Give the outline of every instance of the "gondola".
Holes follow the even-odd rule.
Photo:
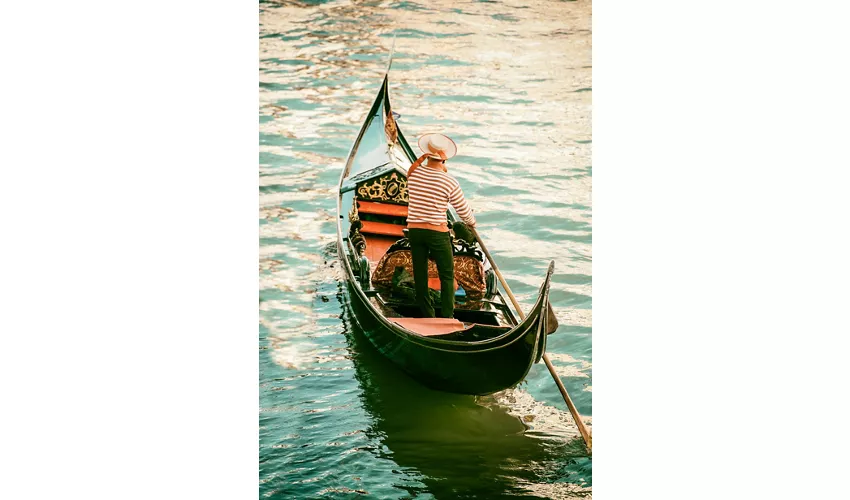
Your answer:
[[[494,267],[477,241],[458,230],[453,232],[456,295],[454,318],[422,318],[405,277],[413,276],[409,245],[406,237],[407,193],[407,170],[417,157],[399,128],[390,104],[388,70],[344,165],[338,185],[337,250],[350,296],[349,307],[364,334],[379,351],[412,377],[432,389],[470,395],[486,395],[515,386],[525,378],[533,364],[539,362],[545,351],[547,335],[555,331],[558,325],[549,303],[549,287],[555,262],[550,263],[534,305],[524,320],[518,321],[498,287]],[[461,221],[451,205],[446,215],[449,225],[461,230]],[[434,262],[429,264],[429,287],[440,291]],[[439,317],[438,300],[434,305]]]

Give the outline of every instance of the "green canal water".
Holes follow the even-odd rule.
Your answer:
[[[433,392],[412,380],[373,350],[346,308],[348,298],[335,252],[335,190],[344,160],[380,84],[394,35],[396,47],[390,79],[391,99],[399,125],[411,143],[424,132],[444,132],[456,141],[460,151],[448,166],[459,181],[479,221],[479,230],[520,303],[527,309],[532,305],[550,259],[556,261],[550,296],[561,327],[548,338],[548,353],[582,416],[592,417],[591,262],[591,5],[589,0],[524,2],[518,0],[461,2],[423,1],[260,2],[259,186],[260,191],[259,326],[259,498],[586,498],[592,495],[592,465],[566,407],[543,362],[535,365],[521,386],[485,398]]]

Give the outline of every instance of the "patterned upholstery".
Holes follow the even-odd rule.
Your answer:
[[[468,297],[473,298],[483,297],[486,291],[486,285],[483,266],[481,261],[469,255],[454,255],[454,265],[455,279],[458,285],[464,289]],[[379,285],[392,286],[392,279],[396,267],[403,267],[412,276],[413,272],[411,253],[409,249],[399,249],[395,250],[391,248],[379,261],[372,276],[372,282]],[[429,278],[439,278],[435,262],[429,258],[428,269]]]

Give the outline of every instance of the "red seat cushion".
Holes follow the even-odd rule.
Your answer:
[[[403,217],[408,217],[408,206],[384,203],[362,201],[358,201],[358,211],[362,213],[376,214]]]
[[[402,237],[404,236],[403,229],[406,227],[401,225],[369,221],[361,221],[362,226],[360,232]]]
[[[473,325],[465,326],[463,323],[453,318],[386,318],[391,321],[405,328],[423,336],[436,335],[442,335],[467,329]]]

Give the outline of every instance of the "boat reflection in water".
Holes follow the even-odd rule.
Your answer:
[[[491,396],[470,396],[431,390],[410,377],[378,352],[366,337],[351,313],[347,287],[340,282],[339,300],[343,303],[342,321],[360,388],[362,404],[372,418],[372,425],[364,432],[384,446],[376,446],[372,452],[399,465],[401,477],[396,487],[406,489],[413,494],[430,493],[439,498],[494,498],[517,496],[528,498],[583,498],[591,495],[591,465],[580,439],[567,442],[562,438],[530,435],[519,417],[512,415]],[[422,481],[426,486],[425,492],[410,484]]]

